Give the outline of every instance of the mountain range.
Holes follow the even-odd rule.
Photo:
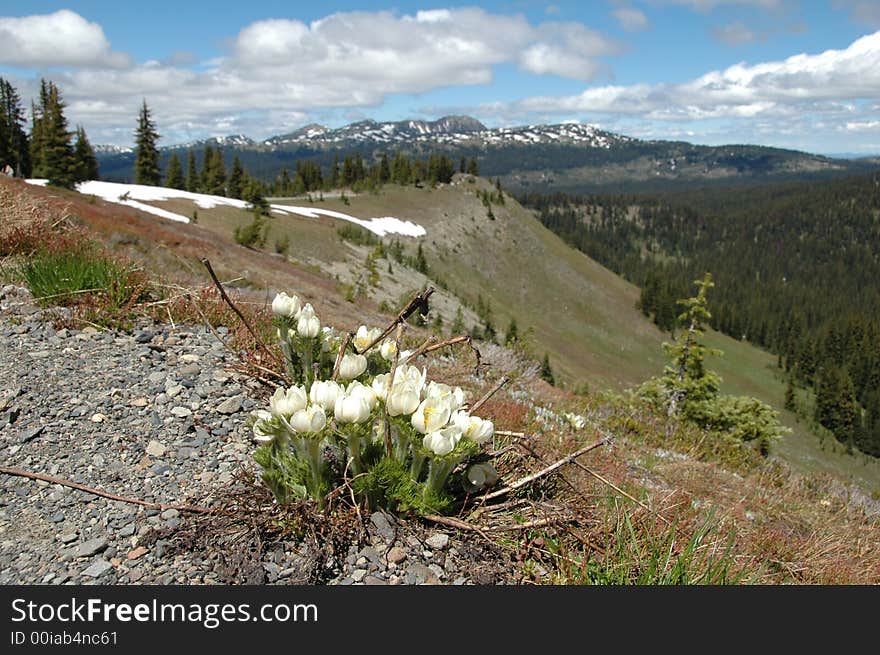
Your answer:
[[[383,153],[403,152],[418,156],[440,151],[456,160],[462,157],[477,159],[481,175],[497,178],[512,192],[550,189],[576,192],[654,190],[685,185],[725,184],[810,177],[823,177],[877,168],[877,159],[844,159],[757,145],[702,146],[680,141],[643,140],[600,129],[592,125],[573,123],[488,128],[475,118],[464,116],[447,116],[434,121],[414,120],[387,122],[364,120],[334,129],[313,123],[291,132],[256,141],[244,135],[232,135],[161,147],[163,163],[175,152],[180,156],[190,148],[199,156],[206,146],[221,149],[228,164],[236,154],[252,175],[271,180],[283,168],[292,169],[297,160],[312,160],[326,168],[334,159],[357,153],[369,161]],[[112,146],[97,146],[96,152],[104,179],[129,182],[133,172],[134,150]]]

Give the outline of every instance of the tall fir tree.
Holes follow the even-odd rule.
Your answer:
[[[198,192],[200,189],[200,181],[195,155],[191,147],[187,152],[187,169],[185,187],[188,192]]]
[[[50,185],[72,188],[74,184],[74,155],[71,143],[71,134],[67,128],[67,122],[64,112],[65,105],[58,87],[52,82],[42,78],[40,89],[40,101],[38,106],[32,107],[33,117],[31,143],[31,159],[33,163],[33,174],[38,177],[46,178]]]
[[[31,177],[31,168],[28,136],[25,130],[26,118],[16,89],[6,80],[0,77],[0,167],[7,165],[13,170],[13,174],[20,177]]]
[[[216,150],[209,145],[206,145],[204,151],[202,172],[201,173],[201,181],[202,192],[208,194],[222,196],[226,196],[226,176],[225,167],[221,150],[218,147]]]
[[[158,186],[161,182],[161,176],[157,143],[160,137],[151,116],[151,112],[144,98],[138,118],[138,123],[135,135],[136,155],[134,169],[135,176],[134,183],[152,186]]]
[[[74,177],[76,182],[80,182],[90,180],[97,180],[99,177],[99,167],[94,150],[89,141],[83,126],[78,126],[76,132],[76,139],[74,145]]]
[[[186,180],[184,179],[183,172],[179,158],[176,152],[173,152],[169,159],[166,171],[165,186],[169,188],[184,190],[186,187]]]
[[[243,186],[246,181],[244,178],[245,174],[238,155],[236,154],[234,157],[226,188],[228,196],[232,198],[241,199],[244,190]]]

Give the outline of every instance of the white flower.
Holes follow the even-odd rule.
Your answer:
[[[304,409],[298,411],[291,416],[288,422],[291,428],[298,433],[319,433],[326,425],[327,420],[324,410],[320,406],[312,404]]]
[[[332,411],[339,396],[343,394],[343,386],[336,382],[331,380],[324,381],[316,380],[312,385],[310,390],[309,397],[312,403],[321,407],[326,411]]]
[[[337,420],[342,423],[361,423],[369,419],[372,412],[367,399],[360,395],[343,395],[336,400],[334,414]]]
[[[411,423],[414,429],[422,434],[426,434],[442,429],[449,421],[451,411],[447,402],[442,398],[430,396],[423,400],[420,404],[411,417]]]
[[[464,402],[464,393],[460,387],[452,387],[446,384],[432,381],[427,385],[425,392],[425,396],[440,399],[449,406],[450,413],[460,409]]]
[[[499,479],[499,475],[490,462],[475,464],[468,469],[467,476],[468,481],[475,487],[480,488],[484,486],[489,486],[495,483]]]
[[[360,325],[353,339],[353,343],[358,352],[362,352],[379,337],[382,331],[377,328],[372,328],[368,329],[365,325]]]
[[[321,329],[320,321],[315,313],[311,304],[307,303],[300,311],[297,321],[297,333],[304,338],[314,338],[320,333]]]
[[[367,386],[356,380],[350,383],[345,391],[345,395],[350,396],[356,396],[365,399],[371,411],[375,408],[378,402],[378,398],[376,393],[371,386]]]
[[[390,379],[390,373],[386,373],[382,374],[379,374],[374,377],[371,383],[371,387],[375,393],[377,397],[384,400],[387,396],[388,386]]]
[[[275,432],[274,427],[271,423],[273,416],[271,412],[264,410],[257,410],[251,414],[256,418],[252,427],[255,441],[262,443],[270,443],[275,437]]]
[[[334,329],[328,325],[321,328],[321,346],[322,352],[330,352],[338,346],[339,338]]]
[[[348,353],[343,356],[339,370],[339,377],[346,380],[352,379],[361,375],[367,369],[367,358],[363,355],[359,355]]]
[[[296,318],[301,308],[301,303],[299,297],[295,295],[289,297],[284,291],[275,296],[271,304],[273,315],[288,318]]]
[[[576,430],[580,430],[584,428],[586,420],[584,416],[576,414],[569,412],[564,413],[564,418],[568,421],[572,428]]]
[[[380,345],[380,353],[383,358],[388,361],[393,361],[397,350],[397,346],[395,341],[391,339],[387,339]]]
[[[463,437],[471,440],[480,445],[487,443],[492,437],[494,433],[494,425],[492,421],[471,415],[464,411],[458,411],[453,414],[450,422],[458,427],[462,432]]]
[[[406,381],[399,383],[395,383],[391,390],[387,403],[387,411],[390,416],[397,416],[405,414],[410,414],[416,410],[420,403],[420,388],[410,382]]]
[[[397,367],[394,379],[394,387],[399,383],[409,383],[416,387],[420,395],[424,388],[426,379],[426,371],[424,368],[420,371],[416,366],[402,365]]]
[[[436,455],[441,456],[449,454],[455,447],[460,440],[462,435],[461,431],[457,426],[453,425],[439,430],[428,433],[423,439],[423,446],[432,452]]]
[[[278,417],[288,418],[298,411],[305,409],[308,402],[308,397],[304,389],[295,385],[286,390],[282,387],[277,388],[270,400],[271,413]]]

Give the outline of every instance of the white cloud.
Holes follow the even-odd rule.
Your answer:
[[[722,70],[709,72],[692,81],[680,84],[667,84],[593,87],[575,96],[529,98],[514,104],[516,108],[532,111],[565,113],[580,112],[640,114],[654,117],[686,116],[692,118],[708,116],[749,116],[784,113],[794,107],[822,101],[871,100],[876,99],[880,82],[880,32],[861,37],[844,50],[829,50],[816,55],[800,54],[781,61],[766,62],[751,66],[741,63]]]
[[[646,30],[649,26],[649,22],[645,14],[641,11],[633,7],[627,7],[625,6],[616,8],[612,13],[624,30],[631,32]]]
[[[101,26],[96,23],[86,21],[83,17],[69,10],[63,9],[51,14],[17,17],[0,17],[0,63],[29,68],[49,67],[53,66],[122,68],[130,65],[130,58],[123,53],[113,52]]]
[[[141,99],[145,97],[168,143],[190,139],[193,127],[216,134],[230,125],[229,116],[237,117],[236,130],[261,138],[295,128],[285,119],[317,111],[377,107],[391,94],[417,94],[449,86],[490,84],[495,66],[509,63],[531,74],[561,76],[587,82],[607,68],[602,58],[621,51],[620,44],[578,23],[550,21],[534,24],[521,15],[510,16],[490,13],[480,8],[441,9],[402,14],[387,11],[336,13],[310,23],[284,19],[261,20],[245,26],[231,41],[227,56],[192,67],[185,65],[186,53],[164,61],[149,61],[124,69],[70,70],[53,75],[68,103],[70,120],[85,125],[93,142],[130,144],[131,129],[119,126],[122,115],[133,125]]]

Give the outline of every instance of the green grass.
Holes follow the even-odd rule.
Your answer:
[[[548,545],[555,558],[557,583],[568,585],[729,585],[744,584],[757,577],[758,571],[749,571],[735,560],[733,535],[719,536],[719,526],[710,514],[689,536],[682,535],[680,526],[643,524],[634,523],[629,512],[620,507],[616,499],[611,499],[612,504],[602,516],[612,524],[605,526],[604,534],[606,538],[604,552],[598,554],[592,551],[580,556],[573,556],[551,540]]]
[[[78,304],[84,295],[102,295],[109,310],[114,311],[122,309],[140,291],[132,279],[130,270],[122,264],[103,254],[90,244],[80,243],[61,248],[52,248],[36,252],[18,267],[18,273],[40,305],[67,305]]]

